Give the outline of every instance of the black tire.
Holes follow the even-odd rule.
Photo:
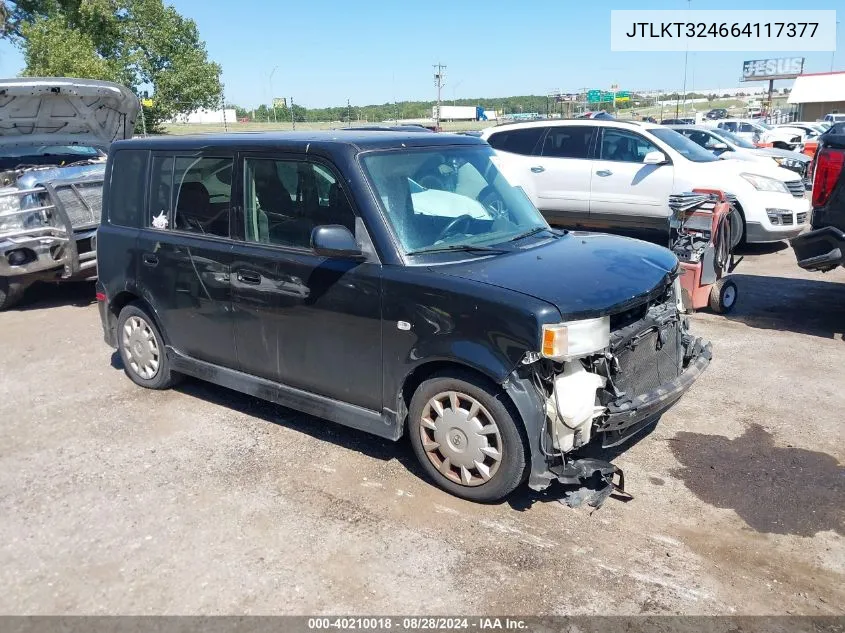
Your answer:
[[[726,277],[719,280],[712,286],[709,301],[709,306],[712,311],[719,314],[728,314],[735,306],[739,295],[738,288],[735,282]]]
[[[436,373],[420,384],[413,395],[410,406],[408,428],[412,446],[418,460],[426,474],[435,484],[453,495],[477,502],[495,502],[507,496],[525,480],[529,461],[527,440],[515,409],[504,394],[493,385],[464,372]],[[498,430],[498,434],[489,437],[488,448],[500,448],[501,458],[495,468],[487,466],[492,473],[489,480],[477,483],[482,478],[480,470],[475,469],[476,485],[466,485],[454,481],[440,471],[434,464],[423,444],[422,431],[433,434],[432,430],[424,426],[422,419],[427,405],[432,398],[450,392],[474,399],[483,407],[473,419],[481,419],[489,414]],[[460,478],[463,470],[446,467],[452,476]],[[467,440],[464,434],[464,446],[468,455],[472,440]],[[465,410],[469,403],[461,398],[458,408]],[[453,429],[441,428],[438,432],[450,434]],[[442,458],[441,467],[447,461]]]
[[[742,226],[740,239],[737,243],[736,248],[744,248],[747,244],[747,233],[746,222],[744,212],[740,205],[736,203],[734,208],[738,211],[741,221],[741,226]]]
[[[17,281],[11,281],[5,277],[0,277],[0,311],[6,310],[12,307],[18,303],[22,297],[27,287],[27,285]]]
[[[167,389],[177,382],[180,376],[171,370],[165,349],[164,339],[154,320],[139,303],[130,303],[123,308],[119,314],[117,326],[117,340],[118,350],[124,367],[124,371],[131,380],[140,386],[151,389]],[[139,364],[133,361],[132,351],[127,349],[127,344],[132,345],[132,339],[127,340],[125,329],[130,319],[137,319],[146,327],[148,332],[154,339],[157,352],[157,367],[154,374],[146,376],[139,372]]]

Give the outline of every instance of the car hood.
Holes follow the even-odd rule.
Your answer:
[[[803,162],[809,162],[810,158],[804,154],[798,152],[777,148],[756,148],[753,150],[748,150],[759,156],[776,157],[789,158]]]
[[[713,187],[722,182],[720,178],[737,178],[743,173],[751,173],[783,181],[791,181],[797,179],[796,172],[778,167],[774,161],[755,161],[751,163],[742,159],[734,160],[730,158],[716,161],[695,163],[696,177],[701,179],[700,187]],[[729,181],[725,188],[731,193],[731,186]]]
[[[432,268],[439,273],[496,286],[534,297],[556,306],[564,320],[587,318],[619,312],[645,301],[655,289],[663,289],[669,283],[678,264],[677,258],[668,249],[635,239],[596,233],[573,232],[537,245],[494,257],[485,257]]]
[[[131,138],[140,106],[138,99],[129,89],[115,83],[93,80],[65,78],[16,78],[0,80],[0,148],[20,146],[35,146],[45,144],[81,144],[106,150],[113,140]]]

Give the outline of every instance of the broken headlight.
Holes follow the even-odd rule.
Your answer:
[[[543,325],[541,356],[561,362],[583,357],[596,353],[608,347],[610,340],[610,320],[608,316],[603,317]]]
[[[0,235],[13,232],[34,229],[44,226],[46,223],[42,211],[36,211],[22,210],[19,211],[0,215]]]

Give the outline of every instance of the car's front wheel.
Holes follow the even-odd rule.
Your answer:
[[[19,302],[28,286],[18,281],[11,281],[5,277],[0,277],[0,311],[10,308]]]
[[[412,398],[409,414],[409,432],[414,452],[427,475],[440,487],[457,496],[476,501],[490,502],[502,499],[523,482],[526,474],[527,447],[515,416],[501,392],[468,374],[436,374],[420,384]]]
[[[137,304],[132,303],[124,307],[119,314],[117,331],[118,337],[118,348],[124,367],[124,371],[131,380],[140,386],[152,389],[166,389],[176,382],[176,374],[172,373],[165,349],[164,340],[153,319]]]

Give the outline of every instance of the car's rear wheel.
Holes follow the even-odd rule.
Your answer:
[[[527,447],[514,413],[501,392],[468,374],[436,374],[419,385],[412,398],[409,414],[409,433],[416,456],[428,476],[440,487],[457,496],[476,501],[487,502],[497,501],[512,492],[525,479],[527,459]]]
[[[165,389],[175,383],[176,375],[172,373],[165,349],[164,340],[154,321],[140,305],[133,303],[122,308],[118,320],[118,348],[124,367],[124,371],[131,380],[140,386],[152,389]]]

